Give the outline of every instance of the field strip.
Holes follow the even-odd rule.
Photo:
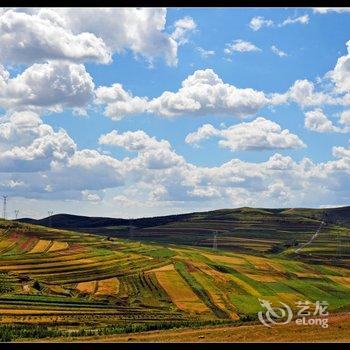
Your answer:
[[[220,292],[207,277],[207,275],[199,272],[193,272],[191,273],[200,285],[204,288],[206,292],[209,296],[213,304],[220,309],[225,313],[228,314],[231,319],[237,319],[239,318],[236,312],[232,310],[235,307],[230,303],[229,306],[231,310],[229,310],[223,297],[222,292]]]
[[[173,266],[173,271],[161,271],[155,272],[156,277],[159,283],[169,296],[175,305],[181,310],[191,313],[211,313],[210,309],[205,305],[187,284],[183,279],[178,273]]]
[[[54,241],[53,245],[48,249],[48,252],[52,252],[56,251],[65,250],[69,248],[69,244],[66,242]]]
[[[44,240],[40,239],[36,244],[28,253],[28,254],[41,253],[45,252],[49,247],[51,244],[52,246],[52,241],[50,240]]]
[[[90,294],[94,294],[97,288],[97,281],[90,281],[88,282],[81,282],[77,284],[76,289],[81,292]]]
[[[219,255],[202,253],[202,255],[214,262],[220,262],[235,265],[243,265],[248,263],[243,259],[239,257],[235,257]]]
[[[96,296],[109,295],[117,295],[119,291],[120,283],[119,279],[117,278],[112,278],[108,279],[102,280],[97,281],[97,290],[95,293]]]

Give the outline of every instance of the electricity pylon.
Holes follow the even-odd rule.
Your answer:
[[[7,200],[8,196],[7,195],[3,195],[3,218],[6,219],[7,217]]]
[[[218,246],[217,241],[217,237],[218,233],[219,232],[215,231],[213,233],[213,250],[217,250]]]

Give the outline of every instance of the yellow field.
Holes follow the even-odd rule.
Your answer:
[[[207,254],[203,253],[202,255],[206,257],[214,262],[220,262],[235,265],[242,265],[246,264],[246,261],[243,259],[238,257],[222,256],[223,255]]]
[[[97,290],[95,294],[96,296],[105,295],[117,295],[119,291],[120,282],[119,282],[118,278],[109,278],[111,279],[100,280],[98,281],[98,285]]]
[[[169,271],[161,271],[155,272],[156,277],[159,283],[163,288],[177,307],[181,310],[191,313],[210,313],[210,310],[208,308],[198,297],[186,283],[173,267],[173,269]]]
[[[77,284],[76,289],[81,292],[86,293],[92,294],[95,292],[97,285],[97,281],[91,281],[87,282],[81,282]]]
[[[174,268],[173,264],[169,264],[169,265],[164,266],[150,270],[145,273],[159,272],[170,271],[174,270]]]
[[[203,274],[196,272],[192,273],[192,274],[195,278],[201,285],[205,287],[206,292],[209,294],[210,298],[215,305],[219,308],[225,312],[228,312],[231,319],[237,319],[240,317],[238,317],[237,313],[232,310],[228,310],[227,303],[228,298],[223,299],[225,298],[222,292],[218,289],[209,281],[205,278]],[[229,303],[230,306],[233,310],[233,307],[231,303]],[[225,303],[226,300],[226,305]]]
[[[42,253],[46,251],[49,247],[51,245],[52,241],[45,240],[41,240],[41,238],[32,249],[28,252],[29,254],[38,253]]]
[[[246,276],[256,281],[263,282],[275,282],[283,280],[283,277],[281,276],[269,274],[256,274],[246,273]],[[237,270],[240,272],[242,271]]]
[[[349,289],[350,287],[350,277],[333,276],[328,276],[328,278],[329,278],[335,282],[341,284],[342,284],[348,287]]]
[[[48,252],[50,252],[64,250],[68,249],[69,246],[67,242],[54,241],[53,245],[48,249]]]

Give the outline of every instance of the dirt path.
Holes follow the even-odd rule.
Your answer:
[[[305,243],[295,250],[295,253],[299,254],[300,250],[304,248],[310,244],[316,239],[320,232],[322,227],[325,223],[322,221],[320,225],[315,233],[310,239],[310,240]]]
[[[268,328],[262,325],[238,326],[223,326],[209,327],[198,329],[185,329],[158,331],[153,331],[130,334],[107,336],[86,337],[71,339],[62,339],[62,341],[71,341],[89,342],[93,341],[104,342],[350,342],[350,313],[344,313],[329,316],[329,327],[325,328],[307,325],[302,326],[292,323]],[[48,339],[44,341],[53,341]],[[56,340],[55,341],[61,341],[61,339]]]

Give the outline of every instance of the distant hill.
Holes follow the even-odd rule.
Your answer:
[[[237,215],[260,216],[264,216],[268,217],[275,216],[289,218],[293,216],[299,216],[304,218],[319,219],[325,218],[333,222],[337,221],[343,226],[350,227],[350,206],[321,209],[297,208],[267,209],[261,208],[252,208],[246,207],[234,209],[222,209],[205,212],[196,212],[192,213],[133,219],[131,221],[127,219],[106,217],[94,217],[65,214],[58,214],[38,220],[29,218],[24,218],[17,220],[21,222],[57,228],[71,229],[98,228],[118,226],[129,226],[131,222],[133,227],[142,228],[164,225],[172,222],[183,221],[214,219],[226,221],[230,220],[234,221],[238,219]]]

